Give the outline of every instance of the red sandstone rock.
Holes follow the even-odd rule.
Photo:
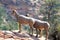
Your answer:
[[[15,39],[21,39],[19,37],[15,36],[12,37]]]
[[[5,38],[13,38],[13,35],[9,34],[7,34],[6,33]]]

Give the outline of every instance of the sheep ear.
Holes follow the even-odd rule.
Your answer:
[[[30,16],[30,14],[26,14],[26,16]]]
[[[30,14],[27,14],[28,17]]]
[[[17,11],[13,9],[13,13],[17,13]]]

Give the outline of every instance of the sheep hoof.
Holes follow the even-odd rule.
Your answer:
[[[21,31],[18,31],[18,33],[21,33]]]
[[[39,36],[36,35],[35,37],[37,38]]]

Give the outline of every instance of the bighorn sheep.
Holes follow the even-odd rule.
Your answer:
[[[23,15],[19,15],[17,11],[15,10],[13,10],[11,14],[13,16],[16,18],[19,25],[19,32],[21,32],[21,24],[28,24],[29,25],[31,30],[32,30],[32,35],[33,33],[33,26],[34,22],[32,18],[31,20],[30,17],[27,17]],[[30,31],[29,32],[30,34]]]

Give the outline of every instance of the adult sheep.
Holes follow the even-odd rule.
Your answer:
[[[38,37],[38,33],[37,30],[40,30],[40,38],[42,35],[42,31],[45,30],[46,32],[46,40],[48,39],[49,32],[50,24],[48,22],[39,20],[37,19],[35,19],[35,22],[33,26],[34,26],[35,29],[36,27],[36,32]]]
[[[12,11],[11,15],[15,17],[19,25],[19,32],[21,32],[21,24],[25,24],[29,25],[31,30],[32,30],[32,35],[33,33],[33,26],[34,22],[33,19],[32,19],[29,17],[27,17],[23,15],[17,14],[19,13],[15,10],[12,10]],[[29,32],[30,34],[30,31]]]
[[[43,21],[38,19],[30,18],[33,19],[35,21],[33,27],[36,28],[36,34],[37,32],[36,38],[38,35],[38,29],[40,32],[40,38],[42,35],[42,31],[45,30],[46,32],[46,40],[48,39],[49,31],[50,25],[47,21]],[[30,17],[30,15],[28,14],[25,16]]]

